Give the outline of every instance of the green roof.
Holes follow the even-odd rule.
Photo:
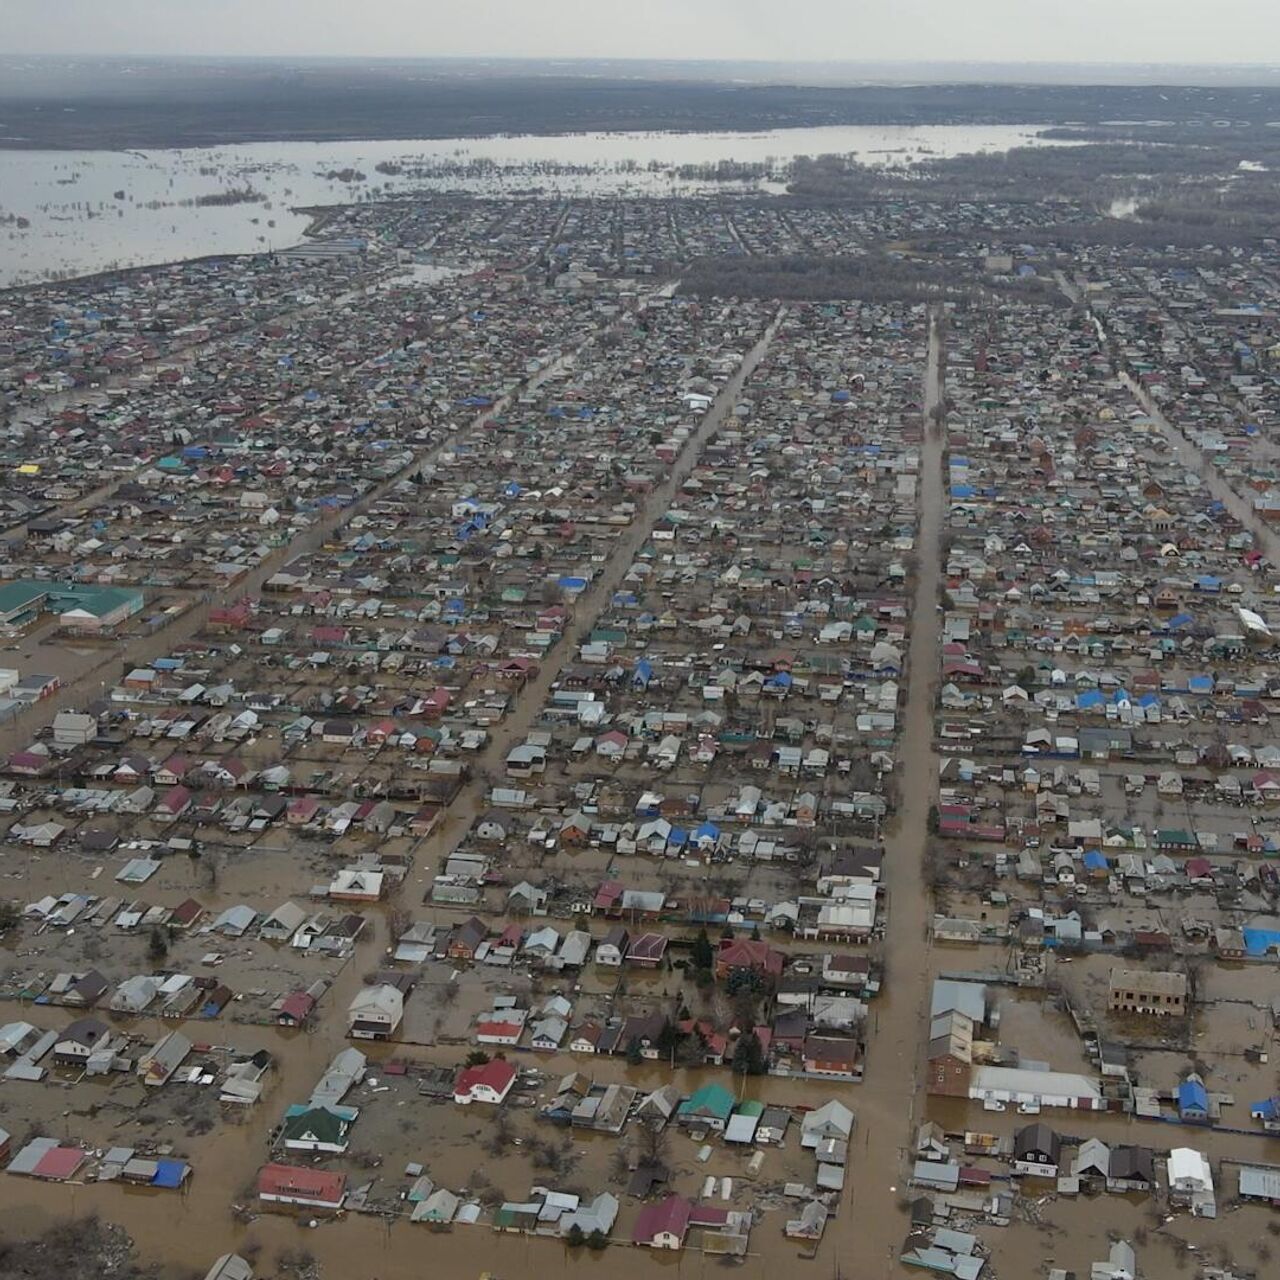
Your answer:
[[[285,1139],[313,1138],[318,1141],[333,1144],[342,1142],[351,1123],[347,1117],[325,1107],[307,1107],[303,1105],[293,1105],[286,1112],[283,1124],[283,1135]]]
[[[51,594],[51,606],[62,612],[77,609],[99,616],[105,615],[123,606],[135,604],[140,608],[143,601],[142,593],[136,589],[111,587],[67,587],[59,586]]]
[[[48,594],[53,584],[28,581],[16,581],[0,586],[0,613],[7,615],[32,607]]]
[[[732,1093],[721,1085],[712,1083],[701,1087],[688,1099],[679,1106],[678,1114],[682,1116],[691,1116],[706,1115],[724,1120],[728,1118],[733,1109],[734,1102]]]
[[[748,1100],[739,1104],[736,1108],[734,1114],[742,1116],[753,1116],[757,1117],[762,1116],[765,1109],[764,1103],[756,1100]]]
[[[135,604],[141,609],[144,594],[136,588],[124,588],[31,579],[20,579],[0,587],[0,615],[12,615],[37,606],[43,602],[48,611],[59,613],[74,609],[80,609],[101,617],[126,604]]]

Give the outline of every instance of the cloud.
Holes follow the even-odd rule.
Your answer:
[[[130,54],[574,57],[783,60],[1193,63],[1254,61],[1260,51],[1280,52],[1280,5],[1264,0],[1049,0],[468,0],[460,5],[444,0],[112,0],[63,0],[47,5],[30,0],[7,7],[5,41],[8,53]]]

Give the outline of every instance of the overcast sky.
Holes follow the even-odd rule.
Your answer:
[[[0,48],[9,53],[266,55],[636,57],[646,58],[1217,63],[1280,61],[1280,3],[1273,0],[953,0],[46,0],[11,0],[5,6]]]

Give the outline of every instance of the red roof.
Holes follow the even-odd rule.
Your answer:
[[[523,1023],[518,1021],[485,1020],[477,1023],[476,1028],[476,1035],[481,1036],[505,1038],[518,1038],[523,1028]]]
[[[281,1164],[268,1164],[261,1168],[258,1179],[258,1192],[260,1196],[292,1196],[327,1203],[339,1203],[344,1195],[346,1180],[345,1174]]]
[[[723,939],[720,944],[716,957],[716,967],[720,970],[740,969],[755,970],[768,975],[778,976],[782,973],[784,962],[782,953],[771,948],[767,943],[747,940]]]
[[[189,898],[174,908],[171,914],[171,922],[181,926],[190,926],[204,914],[204,907],[193,899]]]
[[[86,1153],[78,1147],[60,1146],[51,1149],[42,1156],[32,1170],[34,1176],[52,1180],[61,1181],[73,1176],[86,1160]]]
[[[623,886],[620,881],[608,880],[601,883],[594,899],[594,907],[599,908],[606,908],[614,906],[622,898]]]
[[[496,1058],[482,1065],[466,1068],[458,1075],[454,1088],[454,1096],[464,1096],[471,1093],[478,1086],[487,1086],[499,1095],[503,1094],[515,1079],[516,1070],[510,1063],[500,1058]]]
[[[281,1004],[280,1011],[280,1016],[290,1018],[296,1021],[303,1021],[308,1017],[315,1005],[315,998],[305,991],[294,991],[285,997]]]
[[[192,792],[181,784],[170,789],[162,798],[160,802],[160,807],[170,813],[177,813],[181,811],[191,802]]]
[[[671,1195],[662,1201],[644,1206],[637,1218],[633,1232],[633,1242],[637,1244],[648,1244],[659,1234],[669,1233],[682,1241],[688,1229],[692,1205],[679,1195]]]
[[[702,1203],[693,1203],[690,1208],[689,1223],[694,1226],[719,1228],[724,1226],[728,1220],[728,1209],[715,1207]]]

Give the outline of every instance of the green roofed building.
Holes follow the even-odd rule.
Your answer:
[[[711,1083],[701,1087],[688,1099],[681,1103],[677,1113],[677,1123],[691,1127],[703,1127],[721,1131],[725,1128],[734,1106],[734,1095],[721,1084]]]
[[[0,586],[0,623],[9,626],[21,625],[23,621],[32,619],[42,610],[49,595],[52,584],[27,581],[16,581]]]
[[[143,609],[145,601],[144,593],[137,588],[104,586],[26,579],[0,585],[0,626],[20,628],[45,613],[56,613],[62,627],[87,632],[109,632]]]

